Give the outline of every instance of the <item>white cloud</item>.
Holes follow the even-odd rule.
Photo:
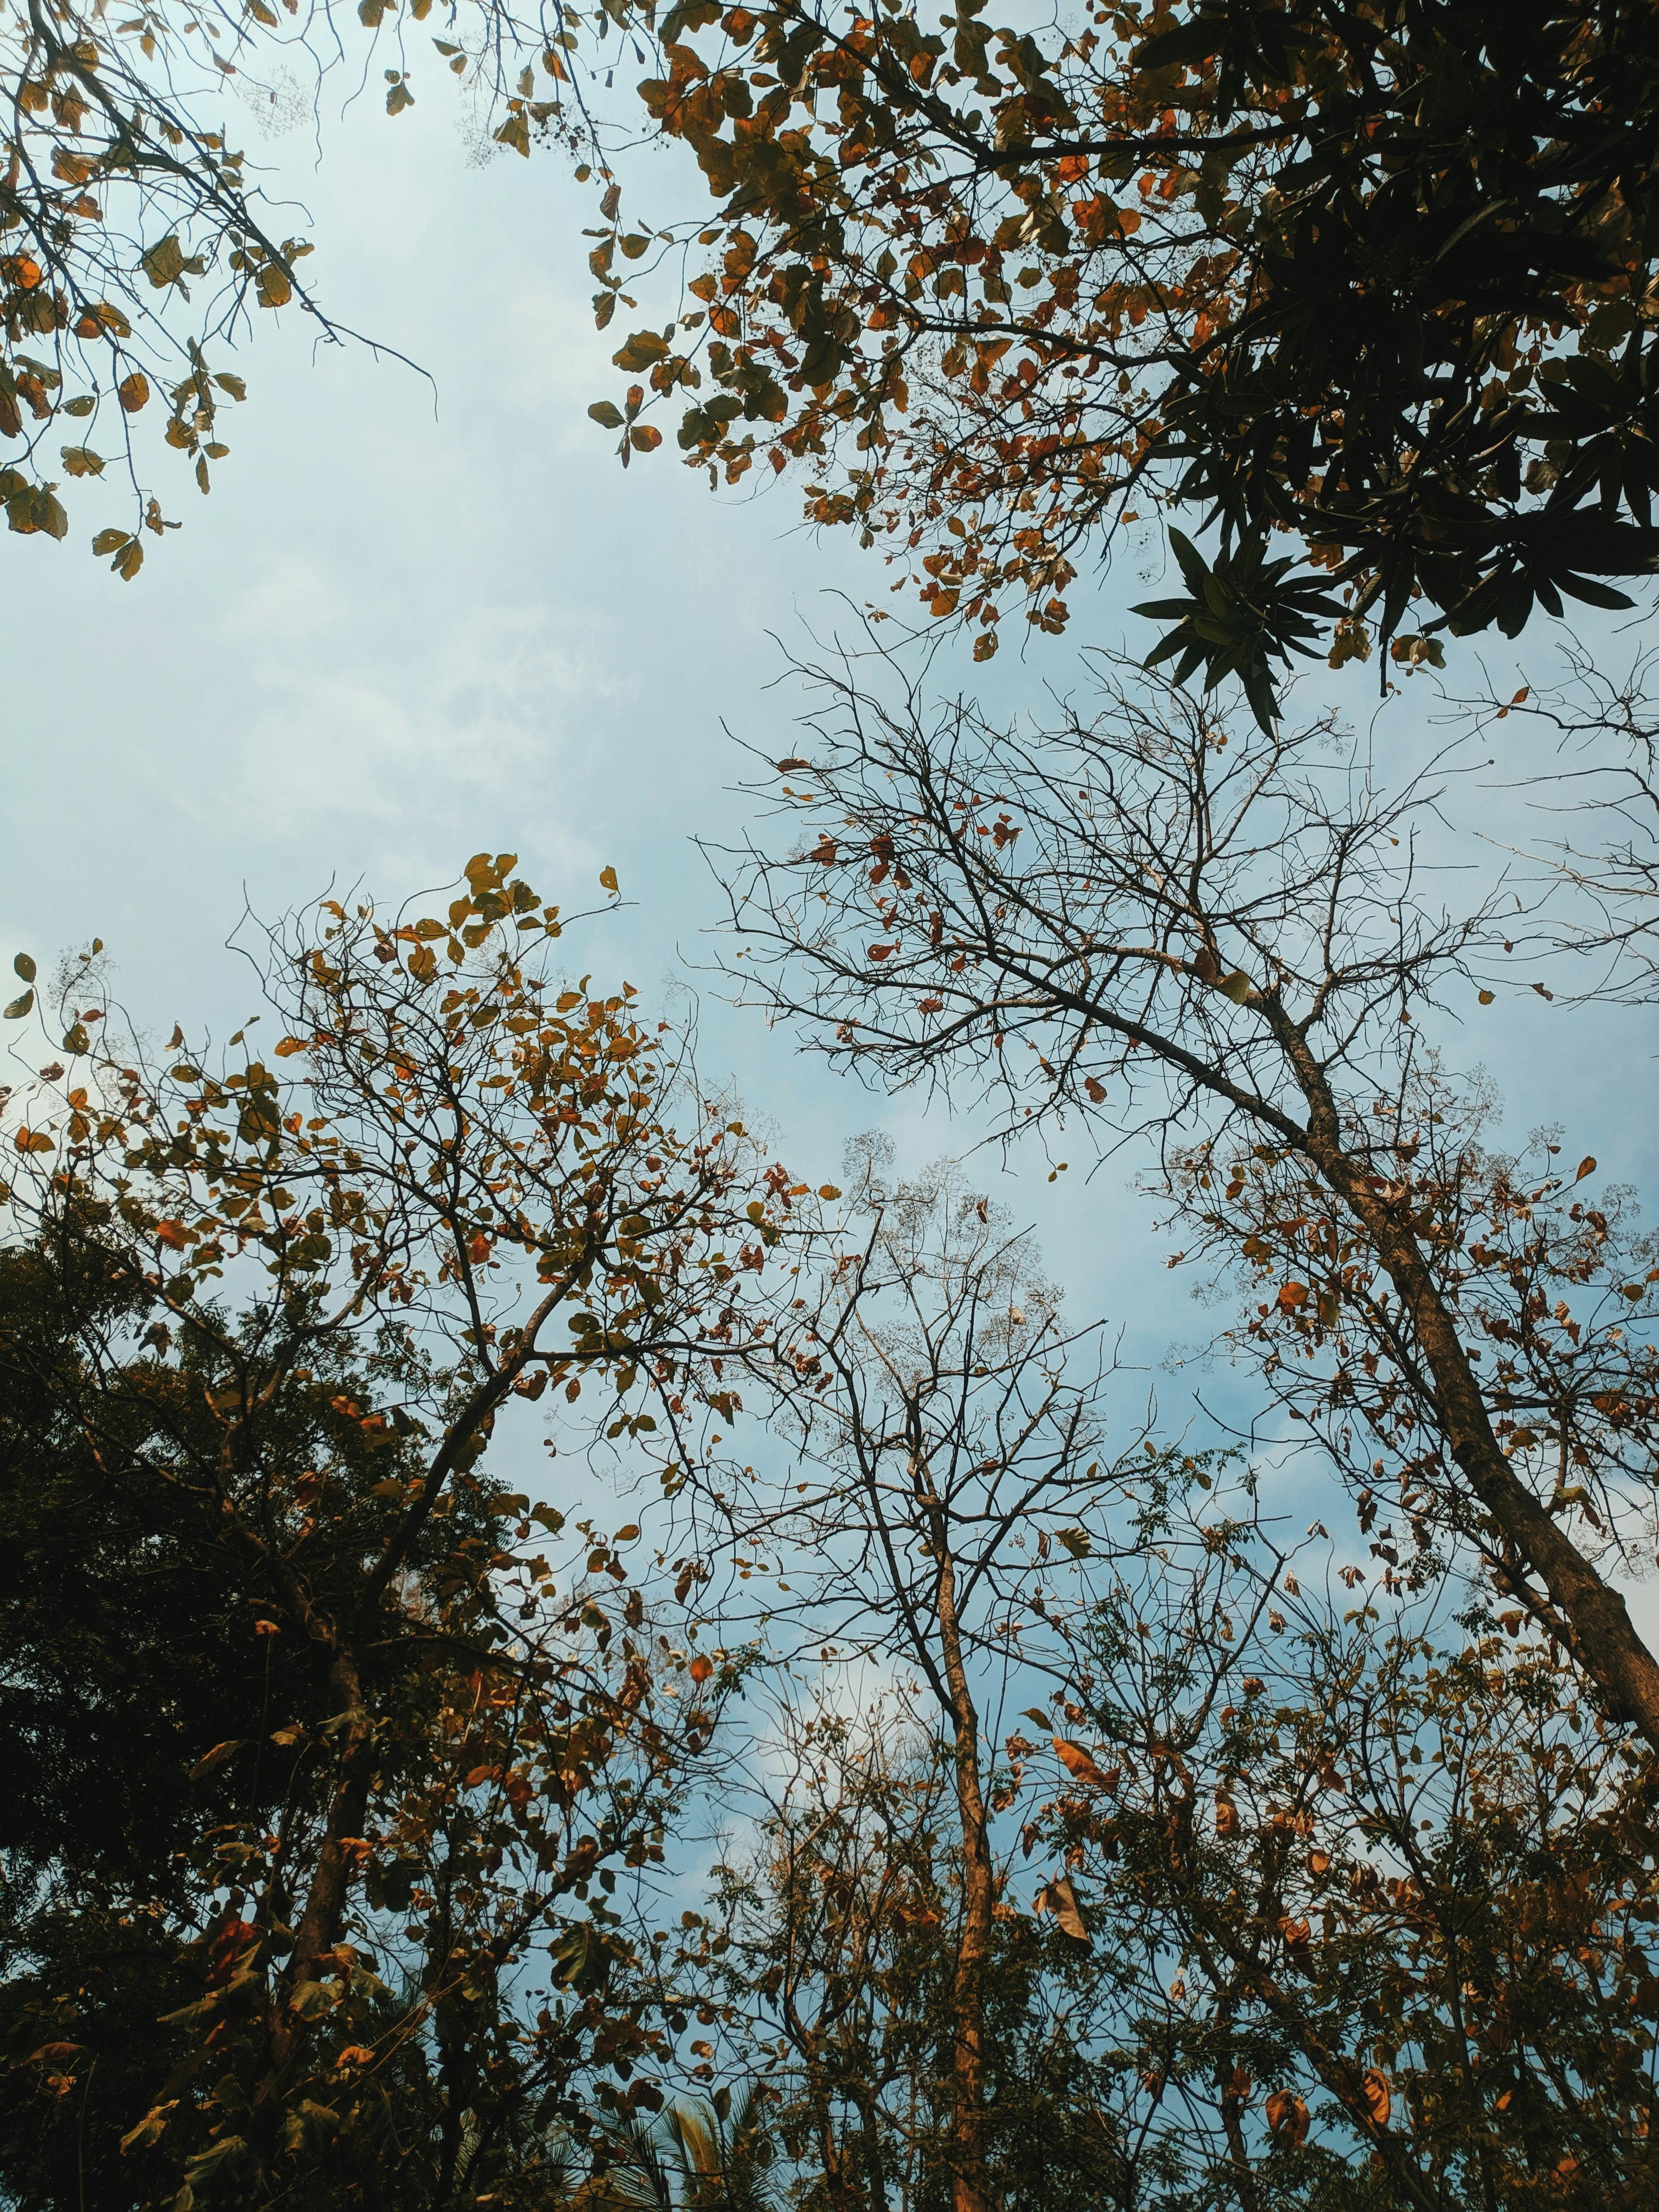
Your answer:
[[[568,635],[568,624],[544,605],[467,609],[426,641],[410,635],[366,640],[356,626],[343,630],[335,611],[346,601],[339,581],[296,562],[250,591],[243,607],[246,623],[280,638],[252,658],[252,706],[238,745],[238,772],[222,790],[221,803],[268,835],[290,835],[318,822],[350,817],[388,825],[413,819],[428,829],[444,824],[461,794],[510,799],[519,806],[568,763],[585,717],[615,686]],[[265,616],[273,600],[285,601],[293,617],[268,626]]]

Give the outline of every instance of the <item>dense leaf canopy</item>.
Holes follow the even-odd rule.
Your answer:
[[[761,451],[812,471],[808,511],[911,552],[930,609],[989,623],[1011,591],[1042,627],[1059,628],[1076,562],[1154,499],[1189,506],[1218,527],[1220,556],[1188,602],[1190,642],[1212,668],[1245,673],[1261,702],[1267,661],[1300,642],[1309,589],[1262,565],[1272,532],[1285,532],[1346,592],[1310,611],[1340,618],[1339,651],[1360,650],[1368,612],[1389,635],[1415,611],[1432,627],[1519,629],[1534,605],[1627,603],[1596,578],[1651,565],[1655,25],[1647,6],[1417,4],[1077,8],[1054,20],[995,26],[973,0],[933,25],[918,9],[787,4],[727,10],[693,0],[656,19],[662,76],[641,88],[661,131],[694,150],[719,212],[699,242],[718,249],[690,288],[706,305],[660,333],[637,331],[617,358],[665,393],[701,370],[708,386],[682,418],[680,445],[738,475]]]
[[[1271,672],[1334,623],[1333,659],[1366,654],[1376,633],[1409,655],[1438,650],[1429,632],[1521,629],[1534,607],[1629,603],[1606,579],[1653,567],[1656,33],[1644,0],[1559,0],[1520,12],[1487,0],[1376,0],[1366,7],[1117,4],[994,25],[976,0],[931,24],[912,6],[624,4],[528,23],[484,0],[444,26],[438,58],[498,96],[497,140],[522,154],[550,138],[602,189],[592,262],[600,325],[652,298],[671,266],[685,286],[662,321],[631,330],[615,360],[638,383],[590,411],[619,433],[622,459],[662,444],[650,410],[680,398],[678,443],[689,460],[735,483],[757,462],[804,472],[808,515],[886,543],[933,614],[975,623],[984,656],[1011,601],[1043,629],[1064,626],[1067,583],[1161,502],[1216,529],[1209,558],[1189,548],[1169,647],[1188,665],[1242,677],[1260,714],[1272,711]],[[0,428],[24,448],[1,483],[14,528],[64,534],[45,441],[76,421],[63,469],[98,473],[90,418],[109,413],[123,445],[165,356],[166,434],[206,483],[240,380],[209,358],[258,307],[320,309],[300,285],[303,240],[283,238],[221,134],[201,127],[202,88],[228,70],[258,75],[296,48],[322,67],[336,35],[328,10],[285,26],[263,4],[222,24],[157,10],[114,29],[9,0],[3,69],[12,85]],[[632,214],[637,121],[614,77],[633,52],[650,135],[686,146],[714,204],[688,222]],[[366,1],[358,28],[395,43],[387,107],[411,104],[410,33],[428,10]],[[141,541],[126,530],[100,533],[121,574],[136,573]]]

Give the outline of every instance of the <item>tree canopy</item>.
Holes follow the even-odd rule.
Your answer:
[[[0,1141],[0,2196],[23,2212],[1583,2212],[1653,2196],[1659,2110],[1659,1650],[1626,1593],[1659,1547],[1659,1242],[1613,1170],[1553,1128],[1506,1141],[1455,1025],[1504,1000],[1653,1002],[1659,714],[1581,645],[1553,687],[1437,701],[1452,740],[1397,775],[1329,709],[1300,716],[1280,678],[1297,654],[1442,667],[1443,640],[1628,597],[1654,571],[1656,11],[1632,0],[1094,3],[994,26],[979,0],[929,23],[903,0],[614,0],[536,17],[414,0],[104,15],[72,0],[0,0],[0,74],[11,94],[0,191],[0,492],[18,534],[64,536],[64,474],[94,479],[119,447],[136,504],[94,547],[129,581],[166,518],[139,438],[154,423],[208,489],[241,379],[224,364],[260,308],[334,322],[210,108],[230,75],[382,65],[392,118],[414,103],[417,44],[485,94],[503,149],[556,148],[598,198],[590,262],[623,386],[589,408],[628,465],[665,443],[718,483],[799,471],[811,520],[850,526],[988,659],[1010,609],[1058,634],[1074,579],[1161,514],[1185,591],[1135,611],[1164,625],[1146,660],[1107,654],[1044,716],[934,698],[875,614],[820,667],[800,729],[761,749],[746,823],[708,853],[729,905],[736,992],[866,1083],[966,1103],[987,1140],[1046,1150],[1049,1183],[1135,1155],[1233,1380],[1220,1409],[1182,1383],[1175,1423],[1081,1318],[970,1157],[902,1173],[880,1131],[850,1143],[840,1188],[786,1165],[632,985],[579,970],[587,915],[544,901],[501,851],[404,908],[331,896],[239,933],[262,1004],[222,1046],[129,1023],[97,939],[46,971],[19,950]],[[1516,714],[1588,750],[1558,842],[1443,868],[1468,743]]]
[[[885,545],[933,616],[969,621],[986,655],[1010,604],[1048,631],[1065,625],[1068,582],[1154,510],[1180,514],[1184,596],[1151,604],[1181,669],[1242,678],[1259,714],[1273,712],[1274,667],[1322,641],[1337,663],[1392,640],[1402,656],[1438,653],[1436,632],[1519,631],[1535,606],[1629,605],[1610,582],[1652,570],[1656,28],[1644,0],[1565,0],[1517,13],[1486,0],[1395,0],[1359,9],[1235,0],[1098,7],[999,27],[975,3],[933,25],[908,5],[562,8],[538,26],[485,1],[432,34],[439,58],[497,95],[501,143],[556,143],[602,191],[592,262],[599,325],[660,295],[666,319],[632,330],[615,356],[635,386],[591,409],[630,456],[662,442],[651,412],[679,401],[679,450],[732,483],[759,462],[805,473],[807,515]],[[412,103],[412,33],[428,9],[366,2],[349,32],[325,8],[287,25],[264,6],[224,21],[162,9],[120,26],[8,0],[9,167],[1,192],[7,346],[0,431],[23,444],[3,483],[15,530],[65,531],[46,441],[81,422],[60,463],[71,477],[106,466],[87,439],[107,415],[125,452],[157,376],[166,434],[206,489],[241,381],[219,358],[257,307],[324,313],[237,155],[203,120],[205,87],[299,50],[319,70],[365,28],[389,57],[387,109]],[[636,216],[635,125],[613,82],[633,46],[649,132],[695,155],[711,207]],[[100,532],[99,547],[129,576],[167,518],[146,493],[132,530]]]
[[[730,1395],[718,1377],[740,1279],[723,1249],[740,1236],[762,1267],[777,1182],[751,1194],[752,1150],[620,993],[561,987],[543,957],[565,927],[500,856],[478,855],[442,920],[325,901],[266,938],[268,1007],[285,1025],[263,1060],[239,1030],[217,1067],[174,1038],[159,1056],[122,1028],[92,952],[68,963],[47,1014],[25,954],[12,1020],[37,1022],[57,1057],[9,1097],[8,1238],[0,1258],[0,1432],[4,1440],[2,1729],[13,1783],[5,1818],[5,2185],[24,2204],[57,2203],[93,2132],[94,2184],[106,2203],[444,2203],[493,2179],[501,2202],[533,2202],[559,2131],[616,2103],[659,2029],[651,2011],[605,1994],[629,1936],[611,1893],[660,1860],[673,1792],[708,1741],[721,1691],[648,1618],[624,1558],[641,1531],[579,1523],[568,1573],[544,1555],[566,1518],[487,1466],[497,1425],[555,1389],[568,1443],[583,1441],[582,1398],[672,1486]]]
[[[1010,28],[969,4],[934,25],[910,8],[744,7],[724,13],[695,0],[657,21],[663,73],[641,88],[660,131],[694,150],[718,210],[697,244],[714,249],[690,289],[707,305],[617,356],[667,394],[694,361],[711,389],[684,414],[680,445],[735,473],[762,453],[812,472],[808,513],[892,541],[932,610],[988,623],[1010,595],[1043,628],[1065,621],[1064,585],[1139,505],[1188,508],[1218,533],[1214,562],[1182,553],[1191,599],[1167,607],[1184,665],[1241,676],[1264,713],[1269,669],[1334,619],[1338,658],[1418,618],[1431,630],[1520,629],[1534,604],[1630,604],[1597,577],[1651,568],[1650,311],[1656,37],[1647,7],[1460,5],[1090,7]]]

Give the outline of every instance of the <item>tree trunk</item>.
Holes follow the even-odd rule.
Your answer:
[[[955,1790],[962,1843],[963,1909],[951,1994],[953,2054],[951,2113],[948,2155],[951,2172],[953,2212],[994,2212],[984,2160],[984,1981],[993,1930],[994,1885],[980,1763],[979,1720],[967,1677],[957,1613],[954,1565],[942,1511],[934,1501],[931,1513],[938,1577],[936,1605],[953,1739]]]
[[[328,1668],[329,1691],[349,1717],[342,1726],[337,1783],[326,1832],[295,1934],[295,1946],[283,1980],[284,1992],[275,2000],[272,2039],[274,2073],[263,2092],[279,2088],[302,2049],[308,2032],[285,2000],[302,1984],[317,1979],[321,1964],[338,1942],[351,1882],[358,1863],[357,1845],[366,1818],[373,1769],[373,1735],[362,1704],[358,1671],[352,1654],[336,1641]]]
[[[1571,1632],[1574,1656],[1602,1690],[1612,1713],[1637,1728],[1653,1749],[1659,1750],[1659,1664],[1635,1629],[1625,1603],[1516,1475],[1493,1430],[1481,1384],[1448,1306],[1437,1289],[1410,1218],[1341,1144],[1339,1113],[1322,1069],[1295,1024],[1279,1009],[1269,1017],[1311,1111],[1301,1147],[1319,1176],[1359,1219],[1408,1316],[1432,1382],[1436,1412],[1451,1454],[1477,1499],[1530,1571],[1535,1573]]]

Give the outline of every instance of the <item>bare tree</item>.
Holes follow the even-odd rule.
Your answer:
[[[1449,1080],[1419,1031],[1455,988],[1473,994],[1476,966],[1499,933],[1491,895],[1469,912],[1437,910],[1426,895],[1425,849],[1455,757],[1391,793],[1378,787],[1364,752],[1329,725],[1239,732],[1205,700],[1107,663],[1097,709],[1037,732],[999,730],[961,702],[929,712],[914,687],[877,696],[849,662],[818,671],[811,763],[791,759],[785,808],[809,833],[718,854],[743,946],[735,971],[769,1009],[801,1020],[813,1045],[886,1085],[942,1084],[994,1103],[1006,1131],[1079,1125],[1102,1153],[1136,1133],[1157,1142],[1178,1212],[1225,1262],[1264,1287],[1246,1334],[1304,1360],[1331,1355],[1330,1402],[1371,1399],[1416,1518],[1474,1541],[1517,1596],[1589,1670],[1607,1705],[1659,1746],[1659,1667],[1604,1571],[1580,1474],[1589,1472],[1627,1544],[1652,1545],[1652,1282],[1644,1251],[1622,1249],[1606,1209],[1583,1206],[1553,1170],[1522,1188],[1517,1166],[1488,1160],[1475,1143],[1481,1102]],[[1516,1328],[1548,1388],[1513,1380]],[[1565,1430],[1542,1401],[1555,1399],[1584,1416]],[[1389,1426],[1396,1409],[1410,1414],[1410,1444]],[[1489,1369],[1482,1336],[1506,1346]]]
[[[1652,692],[1659,655],[1643,647],[1611,668],[1594,649],[1571,637],[1559,647],[1560,675],[1549,685],[1524,684],[1506,699],[1492,690],[1450,700],[1451,713],[1481,736],[1513,717],[1545,734],[1556,757],[1549,769],[1527,780],[1528,795],[1545,826],[1538,841],[1523,852],[1541,890],[1548,894],[1553,921],[1543,939],[1547,949],[1592,960],[1595,972],[1577,994],[1623,1004],[1650,1004],[1659,994],[1659,703]]]
[[[1067,1332],[1029,1238],[948,1164],[909,1182],[888,1182],[885,1143],[868,1139],[853,1148],[848,1238],[785,1315],[775,1352],[787,1383],[772,1428],[799,1448],[779,1466],[721,1478],[720,1542],[744,1574],[787,1573],[785,1594],[768,1613],[773,1636],[790,1632],[822,1655],[894,1662],[912,1671],[929,1723],[947,1738],[963,1879],[950,2001],[952,2085],[948,2158],[957,2212],[984,2212],[995,2201],[985,2161],[985,1981],[998,1894],[985,1703],[1016,1676],[1042,1668],[1056,1589],[1101,1540],[1108,1498],[1122,1492],[1121,1453],[1108,1450],[1100,1393],[1107,1369],[1097,1331]]]

